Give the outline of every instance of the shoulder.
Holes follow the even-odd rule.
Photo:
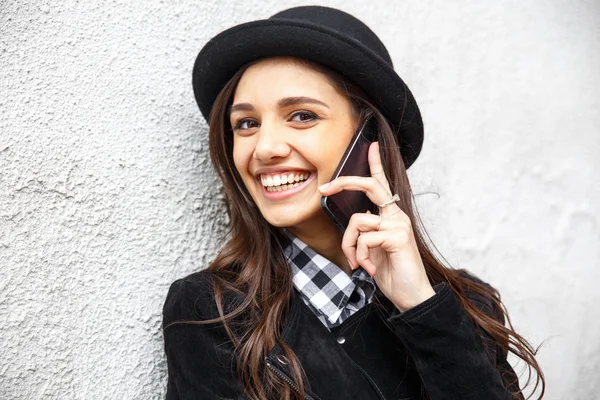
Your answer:
[[[176,280],[170,284],[163,307],[163,328],[175,321],[198,320],[213,318],[218,315],[218,313],[214,299],[213,282],[213,274],[207,269],[205,269]]]
[[[505,312],[501,305],[501,298],[498,290],[469,271],[463,269],[456,271],[462,279],[462,288],[467,300],[482,312],[504,327],[506,321]],[[482,330],[482,338],[489,356],[493,361],[497,358],[502,362],[506,362],[507,351],[506,347],[499,346],[498,340],[507,346],[509,339],[507,332],[501,332],[493,336],[486,330]],[[482,293],[474,287],[473,282],[487,289]]]
[[[481,311],[490,317],[497,319],[504,323],[503,314],[497,307],[494,299],[500,300],[500,295],[497,289],[477,276],[472,272],[465,269],[458,269],[460,270],[455,270],[456,274],[461,280],[461,288],[468,301],[475,306]],[[486,291],[483,293],[475,286],[483,287]]]

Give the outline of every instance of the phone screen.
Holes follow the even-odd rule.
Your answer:
[[[345,152],[336,170],[331,179],[332,180],[340,176],[371,176],[368,160],[368,150],[371,143],[376,140],[377,132],[375,122],[372,116],[368,116],[361,124]],[[321,198],[321,205],[326,214],[331,218],[342,233],[346,230],[351,216],[355,213],[365,213],[368,209],[374,214],[377,207],[373,204],[364,192],[356,191],[344,190],[330,196],[325,196]]]

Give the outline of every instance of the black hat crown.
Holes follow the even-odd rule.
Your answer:
[[[390,56],[384,45],[374,32],[364,23],[352,15],[340,10],[328,7],[318,6],[300,6],[281,11],[273,15],[268,19],[284,19],[308,22],[318,25],[326,26],[330,29],[355,40],[372,50],[392,67],[394,67]]]

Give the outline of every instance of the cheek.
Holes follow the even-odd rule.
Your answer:
[[[322,143],[321,146],[321,154],[324,159],[329,160],[333,163],[337,164],[338,159],[342,156],[347,146],[345,142],[337,140],[333,141],[329,140]]]
[[[318,148],[314,148],[314,153],[319,155],[318,159],[314,162],[318,164],[317,166],[322,172],[326,172],[331,175],[332,175],[339,163],[350,141],[349,138],[346,142],[345,138],[340,137],[336,138],[329,137],[327,138],[321,139]],[[324,178],[330,178],[330,175]]]

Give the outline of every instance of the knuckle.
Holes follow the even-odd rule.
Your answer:
[[[397,237],[398,241],[402,244],[405,244],[409,242],[410,236],[409,232],[404,229],[399,229],[397,233]]]
[[[365,254],[366,250],[366,246],[362,243],[362,240],[360,240],[357,243],[356,251],[357,257],[361,256],[361,259],[364,259]]]
[[[366,254],[363,252],[358,252],[358,250],[356,256],[357,260],[362,261],[366,260],[367,258]]]
[[[363,243],[364,239],[363,235],[359,235],[357,239],[357,250],[363,246],[365,245]]]
[[[346,231],[344,232],[342,240],[349,238],[350,234],[350,232],[352,232],[357,229],[355,227],[356,221],[351,217],[348,222],[348,224],[346,228]]]
[[[400,212],[401,220],[409,226],[413,225],[410,219],[407,214],[400,210]]]
[[[348,227],[352,226],[352,228],[358,228],[365,220],[367,216],[367,214],[359,213],[355,213],[350,216]]]
[[[395,211],[393,215],[395,218],[397,222],[399,228],[404,229],[411,230],[412,228],[412,224],[410,218],[400,209],[399,211]]]
[[[356,224],[357,220],[359,214],[357,213],[353,213],[355,214],[352,214],[349,220],[348,227],[353,226]]]
[[[407,231],[407,232],[411,230],[411,226],[410,221],[406,221],[406,219],[402,218],[399,222],[399,228],[403,231]]]

